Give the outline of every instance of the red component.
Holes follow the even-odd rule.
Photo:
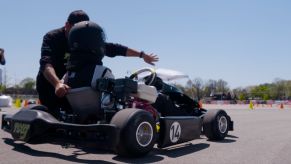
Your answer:
[[[137,98],[135,98],[131,101],[130,101],[128,105],[132,107],[133,108],[143,109],[143,110],[147,111],[152,114],[153,118],[156,120],[158,117],[158,113],[157,111],[151,104],[144,100]]]

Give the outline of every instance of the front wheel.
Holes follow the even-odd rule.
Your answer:
[[[119,143],[116,148],[117,154],[124,156],[141,156],[146,154],[152,150],[155,143],[156,137],[156,133],[155,122],[153,118],[150,113],[140,109],[135,109],[124,109],[119,112],[112,118],[111,123],[117,126],[120,130],[120,139]]]
[[[224,110],[208,110],[203,119],[203,131],[206,137],[210,139],[211,140],[222,140],[227,136],[229,129],[230,121],[229,117]]]

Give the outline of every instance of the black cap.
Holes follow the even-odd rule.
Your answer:
[[[73,25],[73,24],[83,21],[89,21],[89,16],[82,10],[78,10],[71,12],[69,16],[68,17],[67,21],[71,24]]]

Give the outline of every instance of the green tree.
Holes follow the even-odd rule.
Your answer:
[[[285,81],[281,79],[275,79],[275,81],[276,82],[272,83],[272,86],[270,90],[270,95],[272,98],[273,99],[281,100],[286,98],[287,90],[287,88],[286,81]]]
[[[220,78],[217,82],[216,92],[217,90],[217,92],[226,93],[230,91],[228,90],[230,90],[228,86],[227,87],[228,83],[227,82],[221,79]]]
[[[1,84],[0,87],[0,93],[3,93],[6,87],[4,87],[6,86]]]
[[[204,95],[204,96],[208,97],[212,95],[210,94],[214,94],[216,91],[217,82],[214,80],[211,79],[209,80],[205,83],[203,91]]]
[[[250,92],[252,97],[254,98],[258,98],[264,100],[269,100],[270,98],[270,85],[268,84],[264,84],[262,85],[256,86],[252,88]]]
[[[191,80],[188,80],[184,89],[184,94],[185,94],[193,99],[195,98],[195,92],[193,86],[193,84]]]
[[[291,98],[291,81],[287,81],[286,84],[286,98],[290,100]]]
[[[24,79],[20,82],[19,86],[22,88],[27,89],[34,89],[36,84],[36,81],[32,78],[28,77]]]
[[[194,93],[195,97],[198,101],[202,98],[203,94],[203,80],[200,78],[194,78],[196,79],[192,80],[192,88],[194,89]]]
[[[241,101],[246,100],[249,98],[247,90],[244,88],[235,88],[237,89],[233,89],[233,91],[232,91],[235,96]]]

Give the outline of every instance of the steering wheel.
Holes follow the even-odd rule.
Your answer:
[[[143,82],[147,85],[152,85],[154,81],[157,76],[157,75],[154,69],[150,68],[143,68],[139,70],[138,70],[129,77],[131,79],[136,79],[138,81],[145,81]],[[149,72],[151,74],[141,79],[138,79],[138,75],[142,74],[143,73],[145,72]]]

